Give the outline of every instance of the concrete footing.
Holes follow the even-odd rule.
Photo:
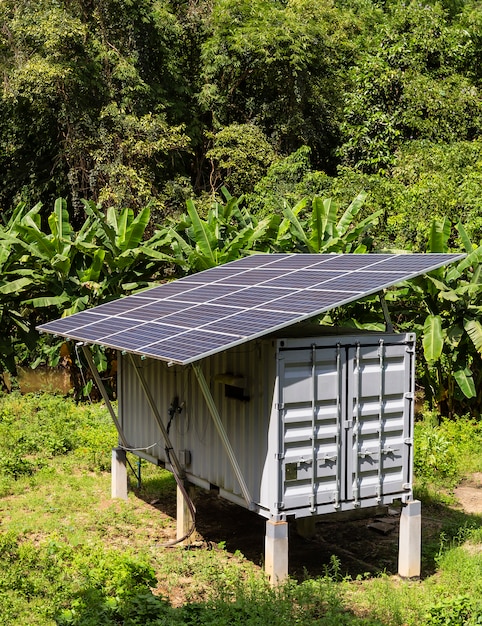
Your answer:
[[[416,499],[405,504],[402,508],[400,520],[399,545],[399,559],[398,572],[401,577],[408,578],[416,578],[420,576],[421,572],[421,502]]]
[[[268,520],[266,524],[265,551],[265,570],[272,586],[284,581],[288,576],[288,523],[284,521],[279,522]]]
[[[128,496],[126,457],[126,451],[121,448],[114,448],[112,451],[111,474],[111,492],[112,498],[119,498],[127,500]]]

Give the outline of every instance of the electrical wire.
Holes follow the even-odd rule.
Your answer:
[[[196,528],[196,511],[195,506],[187,491],[183,480],[179,475],[174,465],[171,460],[170,452],[171,448],[166,445],[165,450],[167,460],[171,466],[171,470],[175,479],[177,485],[183,497],[191,516],[191,525],[186,534],[178,539],[162,544],[161,547],[168,548],[173,547],[181,543],[190,537],[194,532]],[[169,410],[169,420],[166,429],[168,436],[169,434],[170,428],[175,415],[180,413],[182,409],[178,404],[177,398],[175,398]]]

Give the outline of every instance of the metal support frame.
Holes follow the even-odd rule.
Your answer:
[[[198,363],[191,363],[192,367],[196,376],[204,398],[207,404],[217,431],[222,441],[224,447],[237,479],[240,485],[243,496],[250,510],[254,510],[254,503],[251,496],[235,454],[230,442],[211,392],[201,368]]]
[[[379,292],[379,297],[384,317],[386,329],[386,332],[391,333],[393,332],[393,325],[390,316],[385,298],[383,292]]]
[[[129,357],[140,384],[145,394],[146,398],[155,418],[163,437],[167,449],[169,453],[169,459],[165,459],[171,462],[177,474],[181,479],[185,477],[185,472],[179,461],[177,456],[174,450],[167,431],[153,397],[145,379],[140,369],[137,365],[132,354],[129,352]]]
[[[119,440],[123,447],[127,449],[130,447],[120,424],[110,401],[109,397],[93,359],[89,348],[86,344],[81,344],[82,350],[98,388],[102,396],[113,421],[119,436]]]

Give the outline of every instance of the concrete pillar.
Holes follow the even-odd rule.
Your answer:
[[[178,540],[185,536],[191,528],[192,524],[192,518],[191,513],[180,488],[178,485],[176,489],[177,499],[176,526],[176,539]],[[192,501],[193,495],[193,487],[186,483],[184,486]],[[193,537],[192,535],[178,545],[190,545],[192,541]]]
[[[126,451],[121,448],[113,448],[112,452],[111,475],[111,492],[112,498],[119,498],[127,500],[127,478],[126,455]]]
[[[285,521],[278,522],[269,520],[266,523],[265,550],[265,571],[269,578],[271,585],[275,585],[285,580],[288,576],[288,523]]]
[[[421,572],[421,502],[416,499],[405,504],[402,508],[400,521],[399,544],[399,576],[406,578],[415,578],[420,576]]]

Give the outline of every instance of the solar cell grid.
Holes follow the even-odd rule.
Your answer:
[[[239,309],[235,309],[227,307],[217,306],[213,304],[201,304],[184,310],[174,314],[164,317],[162,322],[178,326],[190,328],[194,328],[208,324],[217,319],[221,319],[232,314]]]
[[[334,271],[330,272],[321,270],[310,270],[312,269],[304,271],[294,271],[264,283],[264,286],[269,287],[282,287],[296,289],[309,288],[327,281],[331,281],[345,275],[340,271]]]
[[[294,269],[301,269],[305,268],[309,269],[313,269],[314,267],[321,268],[321,265],[331,259],[335,258],[336,255],[305,254],[300,254],[298,255],[280,255],[278,259],[272,265],[273,268],[281,268],[285,270]]]
[[[136,323],[131,320],[120,320],[119,318],[109,317],[84,326],[79,328],[75,328],[69,331],[69,336],[78,339],[88,341],[101,341],[107,337],[122,331],[126,331],[136,326]]]
[[[401,254],[394,256],[388,256],[378,268],[382,271],[393,270],[398,270],[402,267],[406,274],[410,274],[412,271],[425,273],[427,264],[427,257],[430,257],[435,267],[438,263],[443,263],[445,255],[441,254]]]
[[[465,255],[421,254],[322,255],[318,254],[267,254],[252,256],[159,286],[41,326],[39,330],[90,343],[97,343],[170,361],[185,364],[314,316],[320,313],[376,292],[383,288],[461,258]]]
[[[216,304],[229,305],[234,306],[241,303],[245,308],[249,308],[258,306],[279,298],[283,296],[291,293],[291,289],[273,288],[254,286],[254,287],[242,289],[231,294],[216,299]]]
[[[205,302],[208,302],[223,296],[232,294],[235,289],[230,285],[223,285],[217,284],[215,285],[203,285],[187,291],[178,293],[170,298],[172,301],[176,301],[197,304]],[[235,300],[233,306],[243,306],[239,300]]]
[[[200,352],[205,353],[217,348],[220,345],[224,346],[234,342],[233,341],[242,339],[243,335],[225,335],[199,330],[191,330],[156,343],[150,345],[144,349],[150,353],[167,354],[171,355],[171,360],[178,361],[181,354],[182,360],[196,356]]]
[[[161,339],[170,337],[183,331],[183,329],[174,327],[171,325],[165,325],[152,322],[138,326],[132,326],[127,330],[104,336],[101,338],[104,343],[108,337],[109,345],[116,348],[125,349],[139,350],[144,346],[152,343],[157,342]]]
[[[184,293],[199,287],[199,284],[186,279],[181,279],[171,282],[163,284],[144,291],[134,296],[127,296],[130,297],[135,297],[153,299],[164,299],[174,297],[180,293]]]
[[[332,290],[336,289],[340,289],[344,291],[355,292],[361,292],[365,290],[377,289],[379,290],[382,286],[393,283],[394,281],[384,275],[380,275],[358,272],[343,275],[328,282],[322,283],[308,287],[309,290],[324,289],[328,289]]]
[[[140,298],[135,295],[128,297],[124,297],[98,306],[95,310],[99,313],[107,315],[116,315],[123,312],[135,309],[139,307],[144,306],[149,302],[154,303],[156,300],[152,298]]]
[[[158,319],[176,312],[184,310],[186,305],[183,303],[166,300],[154,301],[152,303],[144,304],[132,310],[128,310],[122,313],[118,314],[118,318],[126,318],[141,321],[139,322],[148,321],[152,321]]]
[[[221,266],[208,270],[207,276],[205,272],[201,272],[193,275],[189,277],[189,282],[197,283],[210,284],[218,281],[224,278],[234,276],[234,275],[243,273],[245,270],[239,268],[235,271],[229,267],[225,266]]]
[[[222,333],[235,334],[246,336],[262,331],[268,325],[277,325],[288,322],[296,318],[296,313],[283,313],[263,310],[261,309],[252,309],[254,310],[243,311],[226,318],[215,320],[203,328],[206,330],[215,330]]]
[[[47,332],[52,332],[61,335],[63,331],[67,333],[73,330],[84,326],[96,321],[100,321],[108,318],[108,316],[98,314],[92,310],[80,312],[74,315],[63,318],[45,324],[40,328]]]
[[[333,309],[333,302],[344,302],[353,297],[353,292],[329,291],[302,291],[285,296],[267,304],[264,308],[272,311],[289,312],[293,311],[301,314],[305,314],[311,311],[315,311],[320,312],[324,310],[328,307]]]
[[[278,253],[274,254],[256,254],[227,263],[224,267],[231,267],[235,266],[237,270],[247,268],[258,268],[272,266],[278,261],[286,258],[287,254],[281,254]]]
[[[382,265],[388,257],[388,255],[377,254],[375,255],[362,255],[352,254],[354,255],[335,256],[328,258],[324,264],[324,269],[331,269],[353,271],[364,268],[375,268],[383,271]],[[359,257],[363,257],[367,257],[364,263],[360,262]]]
[[[247,270],[224,278],[216,282],[216,284],[224,285],[243,286],[249,286],[254,285],[285,276],[285,271],[268,268],[258,269],[260,270]]]

